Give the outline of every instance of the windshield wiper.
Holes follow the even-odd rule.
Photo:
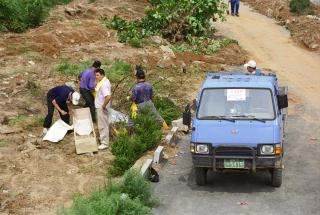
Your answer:
[[[228,118],[227,116],[205,116],[198,119],[207,119],[220,120],[224,120],[232,122],[235,122],[235,119]]]
[[[260,119],[253,115],[236,115],[231,117],[237,117],[242,118],[240,117],[245,118],[247,118],[251,120],[259,121],[265,123],[266,121],[262,119]]]

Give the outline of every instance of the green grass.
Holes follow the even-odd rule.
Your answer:
[[[182,113],[174,102],[170,99],[166,97],[156,97],[155,101],[154,102],[155,106],[160,114],[166,122],[167,124],[171,124],[172,121],[182,117]]]
[[[152,205],[153,207],[157,202],[152,196],[150,183],[145,180],[140,174],[139,172],[132,170],[126,172],[122,180],[117,183],[113,183],[109,182],[105,187],[100,190],[93,192],[90,196],[86,197],[79,196],[75,197],[73,205],[68,209],[63,209],[58,212],[59,215],[80,215],[84,214],[101,215],[143,215],[150,214]]]
[[[91,65],[91,63],[90,62],[86,62],[79,64],[70,63],[67,59],[63,59],[57,66],[54,70],[59,73],[68,76],[77,76],[86,68],[90,67]]]
[[[34,128],[38,127],[42,127],[44,121],[44,117],[40,115],[34,115],[30,117],[29,117],[25,115],[18,115],[18,116],[8,121],[8,125],[10,126],[14,126],[22,128],[27,130],[31,130]]]
[[[3,147],[7,145],[8,143],[9,142],[3,139],[0,139],[0,147]]]
[[[27,116],[23,115],[19,115],[14,118],[10,120],[9,119],[8,125],[10,126],[14,126],[25,122],[27,118]]]
[[[312,14],[313,12],[311,7],[310,0],[291,0],[289,5],[290,7],[290,11],[294,13],[301,14]]]
[[[106,75],[111,82],[115,83],[120,81],[124,78],[128,77],[132,74],[133,70],[133,69],[130,64],[123,60],[118,60],[118,59],[114,61],[106,61],[102,64],[106,65],[107,68],[105,69]]]

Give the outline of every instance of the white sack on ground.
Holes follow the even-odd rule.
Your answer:
[[[127,115],[115,110],[111,108],[108,109],[108,114],[109,124],[111,124],[122,121],[128,123],[128,117]]]
[[[90,119],[83,119],[79,120],[76,120],[74,123],[74,131],[79,135],[90,135],[91,131],[92,133],[92,128]]]
[[[70,126],[63,121],[64,120],[59,119],[52,125],[44,137],[43,140],[46,140],[52,142],[58,142],[63,139],[66,134],[68,131],[73,129],[73,126]]]

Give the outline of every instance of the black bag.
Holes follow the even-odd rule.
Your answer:
[[[149,181],[154,182],[159,182],[159,175],[157,171],[152,167],[150,167],[150,170]]]

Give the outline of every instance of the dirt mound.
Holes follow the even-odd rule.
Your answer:
[[[312,51],[320,52],[320,6],[312,6],[315,15],[303,15],[299,16],[291,13],[289,6],[289,1],[283,0],[243,0],[259,12],[269,17],[277,20],[279,24],[285,26],[289,30],[294,41]]]

